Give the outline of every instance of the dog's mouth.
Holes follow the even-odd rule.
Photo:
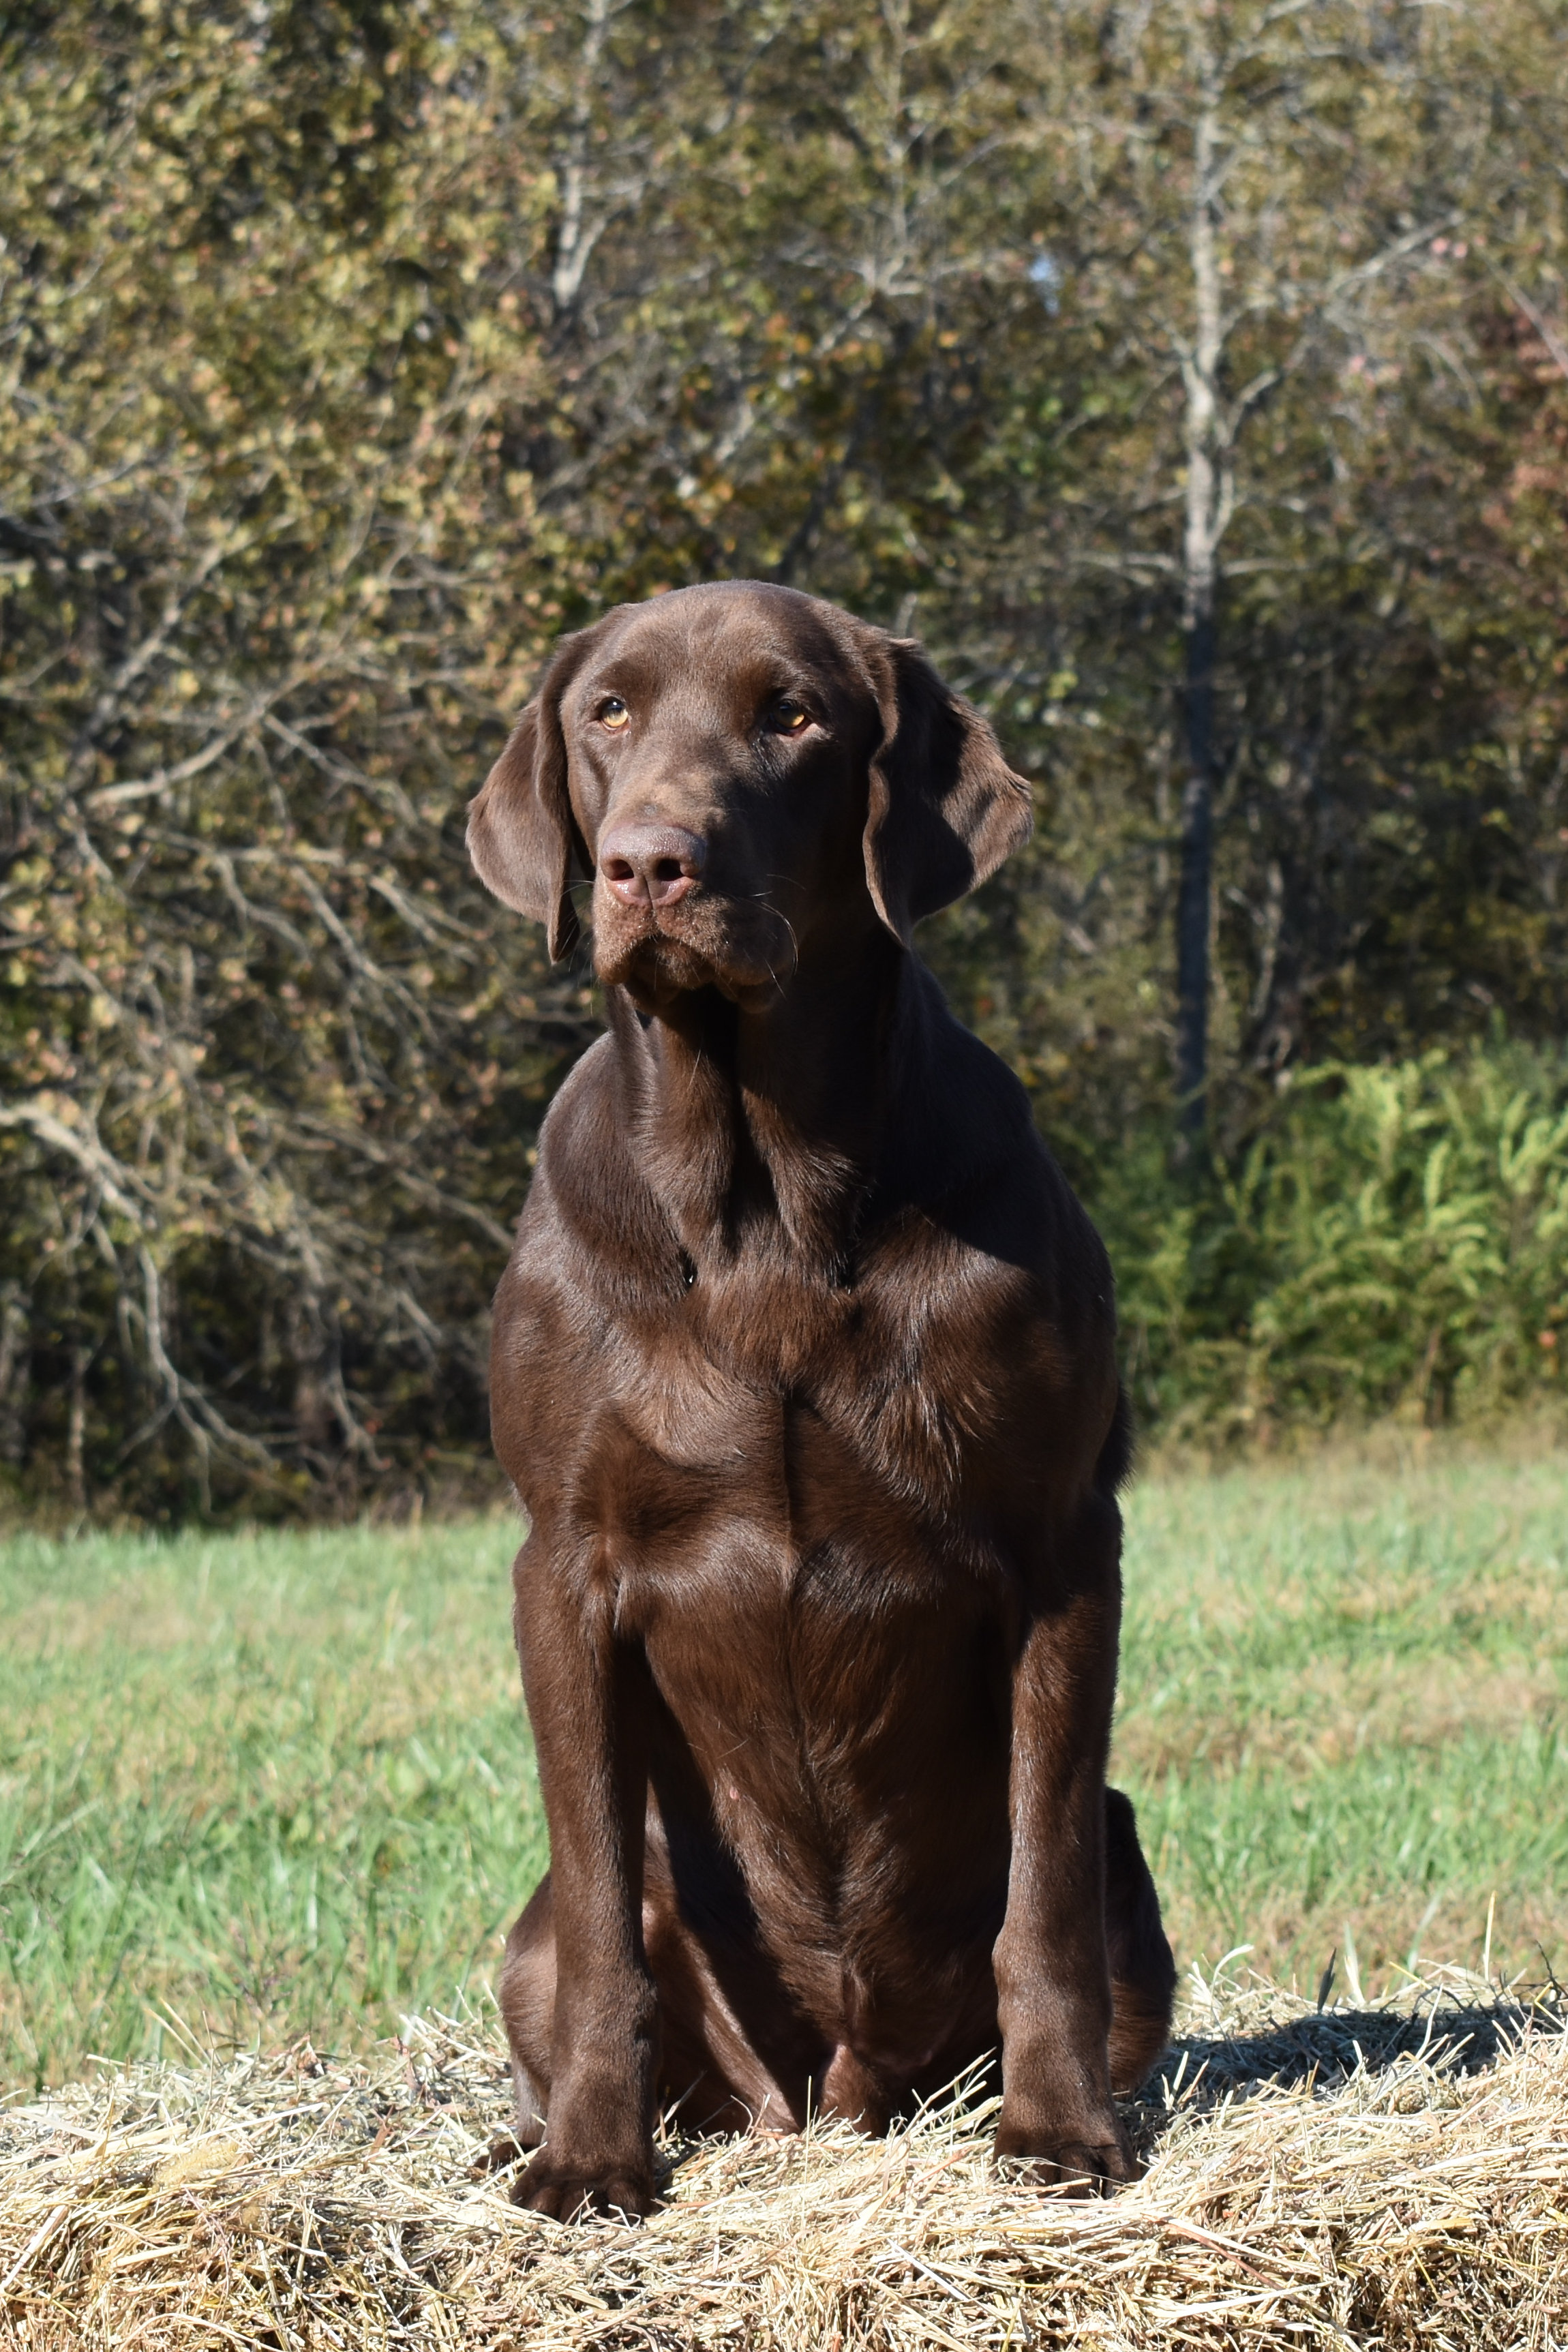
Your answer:
[[[662,904],[626,905],[604,890],[595,891],[594,959],[596,976],[604,984],[622,986],[642,1008],[656,1011],[677,996],[710,987],[747,1009],[755,1009],[780,997],[793,969],[793,942],[787,923],[770,908],[724,897],[700,886]]]

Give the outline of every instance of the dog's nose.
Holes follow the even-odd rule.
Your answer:
[[[686,894],[702,874],[708,845],[700,836],[674,824],[625,822],[613,825],[599,845],[599,869],[616,896],[626,905],[668,906]]]

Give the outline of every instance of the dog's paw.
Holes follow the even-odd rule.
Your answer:
[[[1140,2177],[1142,2169],[1124,2131],[1116,2118],[1110,2118],[1113,2137],[1062,2135],[1009,2127],[1005,2118],[996,2130],[995,2156],[1020,2165],[1026,2179],[1038,2187],[1077,2196],[1105,2195]]]
[[[510,2170],[525,2160],[530,2152],[531,2144],[524,2141],[515,2130],[507,2130],[495,2136],[468,2166],[468,2179],[479,2180]]]
[[[523,2209],[567,2222],[599,2217],[637,2222],[653,2210],[654,2190],[648,2175],[616,2166],[597,2170],[567,2160],[552,2159],[548,2147],[534,2152],[510,2189],[512,2201]]]

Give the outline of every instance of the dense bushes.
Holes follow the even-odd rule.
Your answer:
[[[1568,1393],[1568,1057],[1497,1047],[1383,1066],[1326,1066],[1301,1073],[1260,1132],[1185,1198],[1175,1195],[1157,1153],[1140,1177],[1136,1159],[1109,1171],[1100,1211],[1118,1264],[1127,1367],[1142,1412],[1160,1425],[1264,1438],[1292,1423],[1321,1423],[1403,1410],[1420,1421],[1446,1421]]]

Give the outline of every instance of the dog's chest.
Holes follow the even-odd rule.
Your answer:
[[[944,1298],[899,1284],[890,1301],[872,1284],[857,1292],[776,1283],[690,1297],[680,1318],[616,1350],[620,1375],[586,1451],[594,1465],[586,1503],[627,1611],[644,1622],[668,1608],[769,1613],[785,1600],[794,1612],[846,1618],[942,1603],[955,1587],[991,1583],[1003,1572],[992,1541],[995,1478],[1026,1414],[1030,1371],[971,1285]]]
[[[830,1342],[787,1362],[788,1309],[781,1305],[763,1349],[710,1351],[693,1315],[689,1351],[661,1350],[665,1377],[617,1408],[637,1455],[619,1454],[603,1488],[616,1517],[599,1554],[614,1581],[622,1632],[642,1642],[657,1685],[733,1836],[746,1851],[753,1815],[807,1848],[827,1821],[913,1805],[934,1756],[990,1756],[995,1741],[994,1674],[1018,1613],[1017,1566],[977,1498],[997,1439],[995,1392],[968,1385],[936,1332],[897,1331],[849,1301]]]

